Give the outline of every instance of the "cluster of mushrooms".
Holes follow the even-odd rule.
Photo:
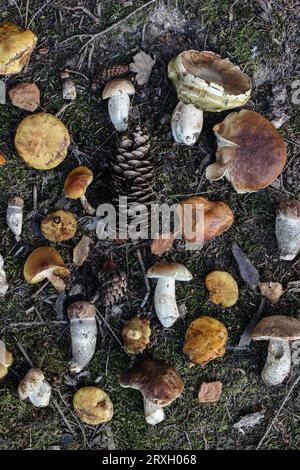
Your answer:
[[[204,112],[218,112],[242,107],[250,99],[251,85],[249,77],[229,61],[212,52],[189,50],[181,53],[169,63],[168,74],[175,87],[179,101],[174,111],[171,122],[172,133],[176,144],[194,145],[202,130]],[[224,121],[214,127],[217,143],[216,162],[208,166],[206,174],[207,179],[213,181],[226,177],[237,193],[255,192],[271,184],[281,173],[286,162],[286,145],[273,124],[256,112],[243,109],[228,114]],[[15,137],[15,146],[18,154],[29,167],[39,170],[48,170],[56,167],[66,158],[70,141],[69,132],[60,119],[46,112],[38,112],[26,116],[18,126]],[[183,393],[184,383],[177,370],[163,361],[143,359],[120,377],[120,386],[138,389],[143,395],[146,422],[154,426],[165,419],[164,408]],[[290,341],[300,339],[300,321],[289,316],[274,315],[263,318],[256,326],[252,334],[253,340],[269,340],[269,350],[262,377],[267,386],[281,384],[291,369]],[[224,324],[211,316],[203,315],[193,321],[186,332],[183,349],[191,364],[203,366],[225,354],[228,332]],[[96,306],[92,302],[84,300],[73,303],[68,309],[72,350],[69,372],[77,374],[89,364],[95,352],[97,340]],[[158,261],[147,271],[148,278],[157,280],[154,296],[155,313],[164,328],[171,328],[179,317],[174,283],[191,281],[193,277],[190,271],[179,262]],[[37,37],[29,30],[24,30],[12,24],[0,24],[0,76],[21,73],[37,43]],[[58,251],[53,246],[41,246],[30,254],[24,265],[24,279],[32,285],[47,279],[59,293],[66,289],[65,280],[71,273]],[[276,220],[276,232],[281,260],[294,260],[300,249],[300,201],[285,201],[280,206]],[[105,391],[95,386],[79,388],[73,399],[74,409],[83,422],[93,425],[109,421],[113,416],[113,404]],[[110,119],[118,132],[127,131],[131,96],[136,92],[132,83],[124,79],[114,79],[106,85],[101,98],[107,99]],[[195,196],[180,202],[182,209],[187,204],[202,204],[204,208],[203,235],[206,242],[228,230],[233,222],[233,213],[225,202]],[[58,209],[48,214],[40,225],[44,238],[55,244],[70,239],[76,234],[77,224],[75,216],[69,211]],[[239,293],[236,282],[228,272],[215,271],[207,275],[205,282],[211,302],[229,309],[237,302]],[[51,397],[51,387],[40,369],[31,368],[20,383],[18,391],[22,400],[29,399],[34,406],[47,407]],[[125,349],[130,355],[142,354],[152,339],[149,319],[136,316],[127,321],[122,330]],[[66,176],[64,191],[65,197],[80,200],[86,213],[93,216],[95,211],[86,198],[86,192],[93,179],[92,170],[84,166],[78,166]],[[7,211],[7,223],[15,235],[17,241],[21,240],[24,202],[18,195],[9,201]],[[0,340],[0,379],[7,374],[14,359]],[[0,273],[0,286],[5,285],[5,273],[1,256]],[[185,231],[183,222],[183,232],[186,242],[193,242]]]

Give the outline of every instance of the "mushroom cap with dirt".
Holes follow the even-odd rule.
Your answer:
[[[64,210],[57,210],[50,213],[48,213],[41,223],[41,230],[45,238],[50,241],[57,243],[59,242],[68,240],[74,237],[77,229],[77,222],[75,217],[70,211]]]
[[[257,323],[251,335],[253,340],[269,340],[268,355],[263,369],[261,374],[263,380],[268,386],[272,386],[281,384],[290,372],[291,366],[291,351],[289,341],[300,340],[300,321],[297,319],[292,317],[281,315],[272,315],[264,318]]]
[[[75,394],[73,398],[73,405],[74,409],[80,420],[87,424],[92,425],[96,425],[110,421],[112,419],[114,411],[113,404],[111,400],[105,391],[98,387],[94,386],[87,386],[78,390]]]
[[[85,166],[78,166],[71,171],[67,176],[64,185],[64,193],[66,197],[75,200],[80,198],[82,205],[87,212],[92,215],[96,212],[90,205],[87,200],[85,196],[86,190],[93,180],[93,173],[91,169]]]
[[[228,273],[224,271],[213,271],[206,276],[205,281],[205,285],[209,293],[209,298],[214,304],[221,305],[226,308],[232,307],[237,302],[239,293],[238,286],[236,282],[232,276]]]
[[[281,202],[277,212],[275,229],[280,257],[280,259],[289,261],[294,259],[300,251],[300,201],[295,200]]]
[[[217,358],[224,356],[225,352],[225,347],[228,337],[228,333],[225,325],[216,319],[208,316],[201,316],[193,321],[189,326],[186,334],[183,348],[183,352],[187,355],[189,359],[192,363],[204,366],[209,362]]]
[[[0,75],[7,75],[20,73],[28,61],[37,43],[37,37],[31,30],[27,29],[24,30],[20,27],[11,23],[2,23],[0,26]]]
[[[60,119],[53,115],[45,112],[40,112],[25,117],[18,126],[15,137],[15,146],[18,154],[28,166],[38,170],[49,170],[58,166],[66,157],[70,143],[70,139],[69,132]]]
[[[123,132],[127,130],[128,126],[128,120],[130,105],[130,100],[129,96],[135,93],[134,85],[126,79],[119,78],[110,81],[105,87],[102,94],[102,100],[109,99],[108,106],[108,110],[110,118],[114,126],[118,132]]]
[[[12,354],[8,351],[7,350],[5,344],[1,339],[0,342],[0,380],[2,379],[7,375],[9,367],[11,366],[13,362],[13,358]]]
[[[29,399],[32,404],[37,407],[45,407],[49,405],[51,394],[51,387],[45,379],[43,372],[37,368],[31,368],[27,373],[20,383],[18,387],[18,393],[21,400]]]
[[[250,99],[251,89],[251,82],[248,76],[241,71],[239,67],[233,64],[227,59],[222,59],[219,55],[209,51],[188,50],[181,53],[170,61],[168,67],[168,76],[173,81],[177,94],[179,100],[186,104],[190,103],[200,110],[207,111],[216,112],[230,109],[244,105]]]
[[[286,162],[287,155],[285,142],[271,122],[256,112],[243,109],[243,110],[229,114],[224,121],[214,126],[214,131],[218,141],[218,148],[216,154],[216,162],[208,166],[206,170],[206,178],[211,181],[215,181],[225,177],[232,185],[236,192],[240,193],[255,192],[270,185],[281,173]]]
[[[124,341],[124,345],[126,350],[129,354],[139,354],[143,352],[146,348],[150,341],[151,330],[150,326],[150,322],[147,318],[134,317],[127,321],[126,321],[121,333]]]
[[[136,364],[128,371],[120,376],[120,385],[125,388],[129,387],[140,391],[144,398],[144,406],[146,421],[153,425],[157,424],[165,419],[163,407],[167,406],[182,394],[184,387],[183,380],[176,370],[167,363],[162,361],[146,359]]]

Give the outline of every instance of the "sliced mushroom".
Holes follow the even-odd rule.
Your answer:
[[[92,425],[96,425],[110,421],[112,419],[114,410],[113,409],[113,404],[109,397],[105,391],[98,387],[92,386],[88,386],[82,388],[77,391],[73,398],[73,406],[75,411],[78,416],[84,423]]]
[[[79,166],[72,170],[68,175],[65,181],[64,186],[64,192],[66,197],[72,199],[80,199],[82,205],[85,211],[90,215],[95,215],[95,209],[91,206],[86,197],[85,194],[88,187],[91,183],[93,179],[93,172],[87,167],[83,166]]]
[[[2,23],[0,26],[0,75],[7,75],[20,73],[28,61],[37,43],[37,37],[31,30],[27,29],[24,30],[16,25],[11,23]]]
[[[281,260],[292,260],[296,257],[300,250],[300,201],[293,200],[291,201],[286,201],[281,203],[279,207],[276,219],[276,236]]]
[[[102,99],[104,100],[109,98],[108,106],[108,110],[110,118],[114,126],[118,132],[123,132],[127,130],[128,126],[128,120],[130,105],[130,98],[129,96],[134,94],[135,92],[134,86],[128,80],[122,79],[114,79],[107,84],[104,89],[102,95]]]
[[[18,393],[21,400],[28,399],[34,406],[39,407],[46,407],[49,405],[51,394],[51,388],[50,384],[46,381],[43,373],[40,369],[36,368],[31,368],[27,373],[20,383],[18,387]]]

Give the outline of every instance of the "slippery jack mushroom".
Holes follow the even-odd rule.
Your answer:
[[[148,270],[147,275],[148,278],[153,278],[158,279],[154,296],[154,303],[157,316],[162,325],[167,328],[172,326],[179,317],[179,310],[176,302],[175,289],[175,281],[190,281],[193,277],[189,270],[183,265],[179,263],[162,261],[156,263]]]
[[[213,271],[206,276],[205,281],[205,285],[209,293],[209,299],[217,305],[221,305],[225,308],[232,307],[237,302],[239,293],[237,284],[233,277],[228,273],[224,271]]]
[[[292,260],[296,257],[300,250],[300,201],[294,200],[283,202],[280,204],[276,218],[276,224],[275,228],[277,241],[281,260]]]
[[[16,241],[19,242],[21,239],[23,219],[23,215],[24,201],[21,197],[14,197],[9,200],[6,215],[7,224],[10,229],[14,233]]]
[[[27,259],[24,266],[23,272],[25,280],[30,284],[35,284],[44,280],[47,279],[59,293],[64,292],[66,287],[62,278],[66,278],[70,275],[70,271],[65,265],[63,260],[59,253],[54,248],[47,246],[43,246],[34,250]]]
[[[70,328],[72,347],[72,359],[69,368],[71,372],[76,374],[80,372],[84,367],[88,365],[94,354],[96,346],[97,336],[96,309],[94,305],[87,301],[77,301],[69,306],[68,311],[68,316],[70,320]]]
[[[124,345],[126,350],[129,354],[139,354],[143,352],[146,348],[150,341],[151,330],[150,325],[150,321],[145,318],[134,317],[125,323],[121,333],[124,341]]]
[[[57,243],[59,242],[68,240],[74,237],[77,229],[77,222],[75,217],[70,211],[62,210],[56,210],[56,211],[49,213],[46,217],[41,223],[41,230],[45,238],[50,241]]]
[[[5,343],[1,340],[0,341],[0,380],[4,378],[7,375],[9,367],[11,366],[13,362],[13,358],[11,353],[6,349]]]
[[[37,43],[37,37],[31,30],[27,29],[24,30],[16,25],[11,23],[2,23],[0,26],[0,75],[7,75],[20,73],[28,61]]]
[[[115,79],[109,82],[105,87],[102,94],[102,99],[104,100],[109,98],[108,106],[108,110],[110,118],[114,126],[118,132],[123,132],[127,130],[128,126],[128,120],[130,105],[130,95],[134,95],[135,91],[134,87],[130,81],[121,78],[119,79]]]
[[[280,315],[272,315],[264,318],[258,322],[251,335],[253,340],[269,340],[268,355],[263,369],[261,373],[262,378],[266,385],[273,386],[281,384],[285,379],[289,373],[291,368],[291,351],[289,341],[300,340],[300,321],[296,318]]]
[[[144,411],[147,424],[155,425],[161,422],[165,419],[164,407],[167,406],[182,394],[184,388],[184,384],[182,379],[176,370],[168,364],[162,361],[152,360],[145,360],[134,365],[132,369],[123,374],[120,378],[120,385],[125,388],[129,387],[140,391],[144,398]]]
[[[64,186],[64,193],[67,198],[74,199],[80,199],[82,205],[85,211],[90,215],[95,215],[95,209],[91,206],[86,197],[85,194],[88,187],[91,183],[93,179],[93,172],[88,167],[84,166],[79,166],[72,170],[68,175],[65,181]]]
[[[27,373],[20,383],[18,387],[18,393],[21,400],[29,399],[32,404],[37,407],[46,407],[49,405],[51,394],[51,388],[50,384],[46,381],[43,373],[40,369],[36,368],[31,368]]]
[[[76,392],[73,398],[73,405],[74,409],[80,420],[87,424],[92,425],[96,425],[110,421],[112,419],[114,411],[113,404],[111,400],[104,390],[98,387],[94,386],[88,386],[80,389]]]

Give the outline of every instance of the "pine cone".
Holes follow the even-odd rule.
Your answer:
[[[125,272],[121,271],[113,271],[115,272],[108,273],[102,285],[102,291],[101,302],[104,307],[111,307],[119,303],[125,295],[127,291],[127,277]]]
[[[94,89],[103,85],[112,79],[120,77],[128,73],[130,67],[126,64],[119,64],[121,65],[116,65],[105,69],[100,72],[96,77],[94,81],[92,86]]]

